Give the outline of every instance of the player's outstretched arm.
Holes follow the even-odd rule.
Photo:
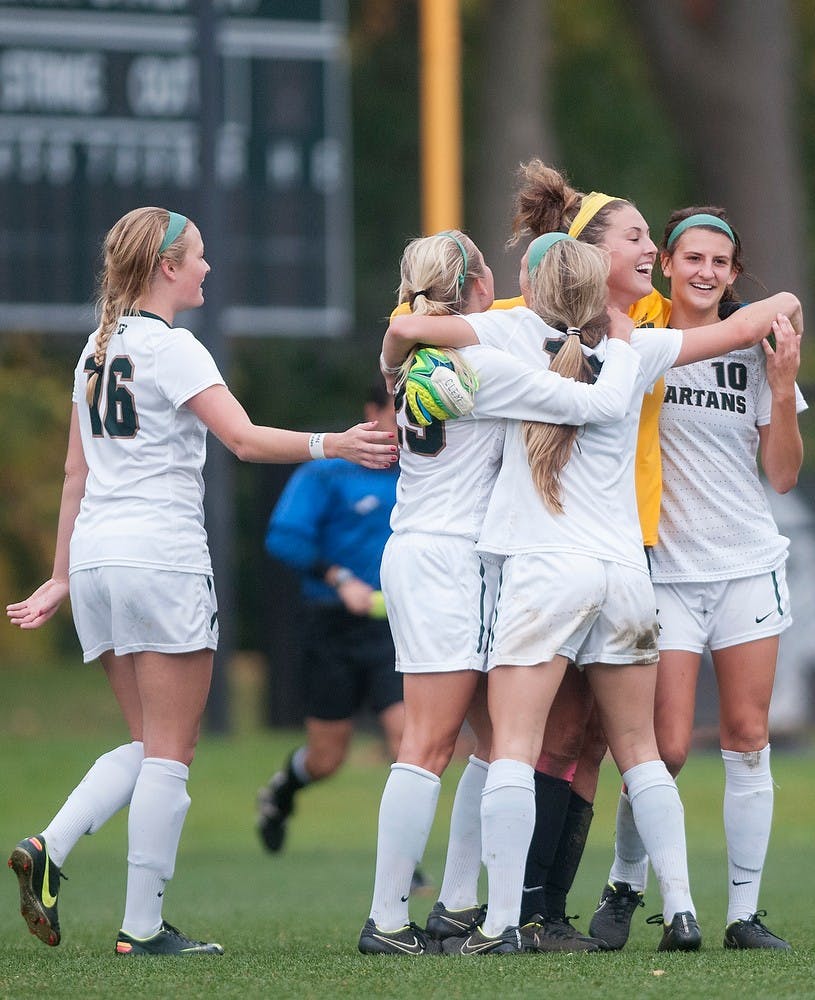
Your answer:
[[[803,320],[801,306],[796,296],[788,292],[782,292],[738,309],[726,319],[716,323],[683,331],[683,342],[674,366],[679,366],[729,353],[734,350],[743,349],[756,345],[776,329],[780,317],[786,316],[797,334],[803,332]]]
[[[398,458],[393,432],[376,430],[376,421],[360,423],[341,433],[313,434],[253,424],[243,407],[224,385],[213,385],[192,397],[186,404],[218,439],[242,461],[264,463],[300,463],[316,457],[341,458],[371,468],[388,468]]]

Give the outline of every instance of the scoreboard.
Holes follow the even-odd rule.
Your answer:
[[[88,332],[92,323],[92,302],[103,236],[117,218],[138,205],[160,205],[194,218],[206,198],[219,198],[218,259],[210,259],[224,290],[219,326],[224,333],[245,336],[343,334],[352,323],[352,261],[349,100],[345,0],[30,0],[21,4],[0,0],[0,331]],[[220,73],[214,131],[203,130],[202,82],[206,73]],[[215,59],[207,59],[199,38],[200,4],[214,3]],[[209,189],[202,171],[202,139],[213,133],[214,189]]]

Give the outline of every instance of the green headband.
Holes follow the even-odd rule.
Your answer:
[[[458,282],[459,288],[463,287],[468,271],[468,257],[465,249],[461,241],[456,237],[452,231],[444,231],[438,235],[446,236],[453,240],[459,249],[463,260],[463,273],[458,276]]]
[[[528,270],[530,275],[535,271],[544,256],[551,247],[558,242],[565,240],[573,240],[573,237],[561,232],[549,232],[541,235],[534,239],[530,244],[527,251],[527,260]]]
[[[735,246],[736,241],[733,231],[726,221],[715,215],[700,213],[688,217],[678,223],[671,233],[666,244],[666,249],[670,249],[681,234],[690,228],[707,226],[715,228],[726,234]]]
[[[160,255],[170,247],[182,232],[188,220],[185,216],[169,211],[168,213],[169,219],[166,231],[158,251]]]

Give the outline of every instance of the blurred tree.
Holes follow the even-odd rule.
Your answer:
[[[24,598],[50,575],[53,562],[55,535],[70,414],[70,382],[66,383],[65,369],[71,370],[60,351],[43,350],[45,339],[33,336],[7,338],[0,353],[0,424],[5,430],[0,496],[0,591],[4,596],[3,606]],[[79,653],[67,605],[46,628],[24,632],[6,623],[0,630],[0,663],[20,659],[41,663],[57,654]]]
[[[805,198],[797,109],[797,60],[793,42],[793,18],[788,0],[683,0],[673,3],[654,3],[649,0],[631,0],[626,6],[632,33],[641,32],[653,72],[685,152],[697,175],[697,201],[723,205],[733,217],[744,242],[749,270],[772,292],[785,288],[793,289],[804,299],[809,298]]]
[[[476,106],[480,136],[471,161],[472,223],[476,240],[493,270],[498,295],[515,295],[519,262],[524,248],[508,253],[504,245],[511,232],[512,203],[518,165],[535,155],[550,163],[556,161],[558,147],[552,119],[551,80],[552,40],[549,0],[518,0],[509,7],[501,0],[485,0],[481,16],[482,50]]]

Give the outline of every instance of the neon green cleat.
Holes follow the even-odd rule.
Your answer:
[[[8,865],[18,878],[20,894],[20,911],[31,933],[50,946],[57,946],[61,941],[57,904],[61,874],[60,868],[50,860],[44,838],[40,836],[33,836],[19,842],[9,858]]]

